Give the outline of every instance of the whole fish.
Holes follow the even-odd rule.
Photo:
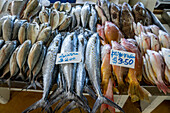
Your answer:
[[[139,100],[139,99],[141,100],[145,99],[147,100],[149,99],[148,95],[149,97],[150,93],[142,87],[141,87],[139,83],[142,79],[142,67],[143,63],[142,65],[143,61],[142,56],[138,48],[133,44],[126,40],[127,39],[122,38],[121,40],[121,44],[128,52],[132,52],[135,53],[135,65],[134,69],[132,68],[130,68],[127,76],[129,84],[128,94],[131,98],[132,102],[135,102]]]
[[[159,51],[160,49],[160,45],[158,37],[154,34],[149,32],[146,33],[150,36],[151,40],[151,50]]]
[[[12,37],[12,33],[14,24],[11,17],[8,17],[3,23],[2,27],[3,39],[6,41],[10,41]]]
[[[40,107],[44,108],[47,104],[48,100],[48,96],[52,87],[52,83],[54,78],[53,73],[54,72],[55,64],[57,53],[59,53],[61,44],[61,34],[58,34],[53,40],[48,48],[46,57],[45,58],[42,69],[43,73],[42,71],[43,77],[43,86],[44,84],[43,90],[43,94],[41,99],[32,105],[22,112],[22,113],[26,113]]]
[[[91,8],[91,15],[89,21],[89,27],[91,31],[96,32],[97,22],[97,20],[98,16],[96,11],[92,5]],[[87,21],[87,20],[86,19],[86,21]]]
[[[118,89],[120,92],[121,93],[126,90],[126,87],[124,81],[124,76],[126,76],[128,71],[128,69],[124,67],[113,65],[112,64],[113,70],[113,72],[117,79],[118,85]],[[112,49],[115,50],[126,51],[126,49],[121,45],[117,42],[115,41],[110,42],[112,43]]]
[[[39,27],[38,23],[34,22],[36,23],[30,23],[27,28],[27,38],[29,41],[30,39],[33,45],[35,43],[38,36],[39,31]]]
[[[26,88],[28,89],[32,87],[34,87],[34,89],[36,89],[36,85],[40,87],[42,87],[36,80],[37,77],[42,68],[42,67],[46,53],[46,48],[47,47],[43,46],[40,56],[35,66],[32,71],[33,78],[31,80],[31,84]]]
[[[81,10],[81,19],[82,27],[85,28],[86,28],[87,25],[89,21],[91,10],[90,11],[90,6],[88,2],[85,2]]]
[[[75,10],[74,6],[71,11],[70,16],[72,17],[71,28],[72,29],[75,27],[77,22],[76,21]]]
[[[21,20],[23,21],[16,19],[14,23],[13,33],[12,40],[17,40],[18,38],[18,33],[20,28],[22,24],[26,22],[26,20]]]
[[[111,3],[110,12],[111,17],[111,21],[120,28],[120,11],[121,11],[118,5],[117,5],[113,3]]]
[[[0,39],[0,50],[3,45],[5,41]]]
[[[110,7],[108,7],[109,2],[108,4],[108,2],[110,1],[106,0],[101,0],[100,3],[103,10],[106,16],[108,21],[110,21],[110,10],[109,12]]]
[[[161,47],[169,48],[170,50],[170,35],[167,33],[161,30],[159,30],[159,36],[158,34],[160,45],[161,43]]]
[[[76,18],[76,22],[77,24],[76,25],[77,27],[80,26],[81,22],[81,8],[83,8],[79,5],[77,6],[76,7],[74,13]]]
[[[59,18],[59,12],[56,10],[52,10],[50,14],[49,20],[50,18],[50,24],[52,28],[52,30],[54,30],[58,27],[59,23],[60,16]]]
[[[165,48],[161,48],[163,58],[164,58],[165,63],[167,66],[170,71],[170,62],[169,57],[170,49]]]
[[[34,10],[38,5],[39,4],[39,0],[30,0],[27,4],[27,5],[24,11],[24,14],[23,18],[27,19],[28,18],[28,14]]]
[[[19,29],[18,34],[18,39],[21,45],[22,44],[23,44],[27,37],[27,32],[28,22],[25,22],[24,25],[23,23]]]
[[[17,58],[16,58],[18,50],[19,50],[20,46],[18,46],[13,53],[10,59],[10,67],[9,65],[10,69],[10,77],[5,81],[8,83],[9,87],[11,86],[10,83],[10,79],[16,75],[19,71],[19,67],[17,63]]]
[[[103,25],[106,23],[104,22],[108,20],[107,19],[102,8],[98,5],[96,3],[95,8],[96,10],[102,24]]]
[[[86,50],[86,54],[85,58],[86,56],[85,64],[87,71],[89,75],[90,82],[91,82],[94,89],[95,89],[95,93],[96,92],[98,97],[93,107],[93,111],[92,109],[91,113],[95,113],[100,105],[104,103],[116,108],[123,112],[124,112],[122,108],[121,108],[116,104],[111,101],[102,95],[101,89],[100,86],[100,78],[101,74],[100,67],[100,42],[99,37],[97,33],[96,33],[92,35],[89,40],[87,44]]]
[[[20,47],[17,53],[16,59],[17,57],[17,63],[19,67],[20,71],[19,76],[18,74],[17,78],[21,77],[23,81],[25,78],[23,74],[24,72],[23,71],[23,67],[25,64],[27,60],[28,55],[32,45],[31,46],[31,41],[30,40],[26,40]]]
[[[163,60],[161,56],[158,52],[150,50],[147,50],[147,53],[149,57],[150,61],[150,63],[152,67],[154,73],[157,78],[157,79],[161,86],[161,89],[165,94],[170,92],[170,90],[165,84],[163,80],[163,76],[165,67],[163,66],[165,66]]]
[[[49,22],[48,21],[49,17],[49,13],[48,12],[45,8],[46,7],[42,7],[42,9],[39,14],[39,19],[41,23]]]
[[[34,44],[32,46],[28,55],[28,57],[27,61],[30,73],[29,78],[28,76],[29,82],[31,80],[32,76],[32,71],[34,68],[39,59],[43,46],[43,42],[41,41],[39,41]]]
[[[52,31],[52,30],[50,26],[48,27],[43,29],[38,36],[37,41],[43,41],[43,44],[46,44],[50,38]]]
[[[14,41],[8,41],[10,42],[6,42],[2,47],[0,51],[0,69],[2,69],[9,60],[10,57],[15,49],[17,45],[18,44]]]
[[[72,19],[72,17],[71,16],[67,16],[67,17],[64,22],[60,25],[59,30],[60,31],[67,29],[71,23]]]

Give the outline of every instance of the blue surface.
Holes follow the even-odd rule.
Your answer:
[[[61,3],[70,2],[71,3],[75,3],[77,1],[75,0],[48,0],[52,3],[53,3],[57,1],[61,1]]]

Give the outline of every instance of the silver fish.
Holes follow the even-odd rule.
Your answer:
[[[2,27],[3,39],[6,41],[10,41],[12,37],[12,33],[14,24],[11,17],[8,17],[3,23]]]
[[[28,55],[31,47],[31,41],[30,40],[26,40],[20,47],[17,53],[16,59],[17,57],[17,63],[20,69],[20,72],[18,76],[17,77],[17,78],[21,77],[24,81],[23,69],[23,65],[24,66],[27,60]]]
[[[77,5],[79,6],[76,6],[74,14],[75,14],[77,25],[75,26],[80,26],[81,18],[81,6]]]
[[[51,27],[46,27],[48,28],[44,28],[40,33],[37,39],[37,41],[43,41],[43,44],[46,44],[50,38],[52,31]]]
[[[97,21],[98,15],[97,17],[97,13],[93,6],[91,6],[91,15],[89,21],[89,27],[91,31],[96,32]]]
[[[36,81],[36,77],[37,77],[39,73],[42,68],[42,67],[46,53],[46,48],[47,47],[43,46],[40,56],[37,63],[36,64],[33,70],[32,71],[33,77],[31,81],[31,84],[27,87],[28,89],[32,87],[34,87],[34,89],[36,89],[36,85],[42,88],[42,86]]]
[[[60,31],[67,29],[71,23],[72,17],[70,16],[69,15],[61,25],[59,28],[59,32]]]
[[[27,28],[27,39],[30,40],[31,40],[32,44],[34,44],[38,36],[39,30],[39,26],[36,22],[34,23],[30,23]]]
[[[32,105],[22,112],[22,113],[26,113],[40,107],[45,107],[47,103],[48,99],[48,96],[52,87],[51,88],[52,84],[52,80],[54,79],[53,74],[54,69],[55,65],[56,58],[57,54],[60,50],[61,42],[61,36],[59,33],[53,40],[49,47],[47,51],[47,55],[46,55],[42,69],[43,73],[42,71],[43,75],[43,85],[44,85],[42,98],[38,101]]]
[[[2,69],[9,60],[10,57],[15,49],[17,44],[15,43],[17,42],[10,41],[8,42],[6,42],[4,46],[1,48],[0,53],[0,69]]]
[[[31,80],[32,76],[32,71],[34,68],[36,64],[37,63],[41,53],[43,46],[43,42],[41,41],[39,41],[34,44],[33,45],[30,50],[27,61],[30,72],[28,79]]]
[[[85,2],[81,10],[81,17],[82,27],[85,28],[86,28],[87,25],[89,21],[91,11],[90,8],[90,4],[89,6],[88,2]]]
[[[93,111],[92,109],[91,113],[95,113],[100,105],[103,103],[108,104],[113,107],[114,107],[118,109],[124,113],[123,109],[116,104],[111,101],[102,95],[102,94],[100,86],[100,78],[101,74],[100,67],[100,41],[99,37],[97,33],[96,33],[92,35],[88,41],[86,49],[86,54],[85,58],[86,56],[85,64],[87,71],[89,75],[89,78],[92,84],[92,85],[96,92],[98,97],[93,107]]]
[[[20,44],[24,43],[25,39],[26,41],[27,32],[28,22],[25,22],[24,25],[23,23],[19,29],[18,34],[18,39],[20,43]]]

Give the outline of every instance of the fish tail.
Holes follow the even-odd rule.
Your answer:
[[[67,113],[76,108],[77,108],[76,104],[73,100],[62,112],[63,113]]]
[[[26,113],[31,111],[40,107],[43,107],[48,103],[43,100],[45,99],[42,99],[38,101],[33,104],[23,111],[22,113]]]
[[[9,78],[4,82],[8,84],[10,90],[11,86],[11,80],[10,82],[11,77]]]
[[[115,108],[114,108],[110,106],[108,106],[108,111],[109,109],[110,113],[115,113]]]
[[[119,106],[107,98],[103,96],[99,96],[96,101],[93,107],[93,109],[91,113],[96,113],[97,109],[101,106],[100,105],[104,103],[105,104],[107,104],[113,107],[118,109],[122,112],[124,113],[124,110]]]
[[[133,102],[139,101],[140,98],[139,95],[140,97],[139,92],[139,83],[135,82],[130,82],[128,90],[128,95],[130,95],[132,103]]]
[[[57,104],[57,105],[54,110],[53,113],[55,113],[56,109],[58,111],[65,103],[69,101],[69,98],[67,97],[63,99]]]
[[[97,99],[97,97],[93,90],[87,85],[84,86],[84,91],[88,93],[93,99]]]
[[[16,79],[21,78],[23,80],[25,80],[25,78],[23,74],[23,71],[21,69],[20,72],[18,76],[17,75]]]
[[[40,87],[39,88],[43,89],[42,85],[36,80],[35,82],[36,86]]]
[[[161,82],[157,81],[159,82],[156,84],[159,90],[161,90],[165,93],[163,94],[167,94],[167,92],[170,93],[170,89],[165,85],[163,81]]]
[[[35,89],[36,89],[36,85],[34,81],[31,81],[31,84],[26,88],[28,89],[32,87]]]
[[[100,109],[100,113],[101,113],[105,112],[108,107],[108,105],[106,104],[102,104]]]

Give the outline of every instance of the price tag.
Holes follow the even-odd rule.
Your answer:
[[[134,68],[135,66],[135,53],[127,52],[123,51],[115,50],[112,49],[110,53],[110,64],[129,68]]]
[[[60,64],[69,63],[77,63],[81,62],[81,53],[77,52],[67,52],[63,53],[58,53],[57,56],[56,64]]]

